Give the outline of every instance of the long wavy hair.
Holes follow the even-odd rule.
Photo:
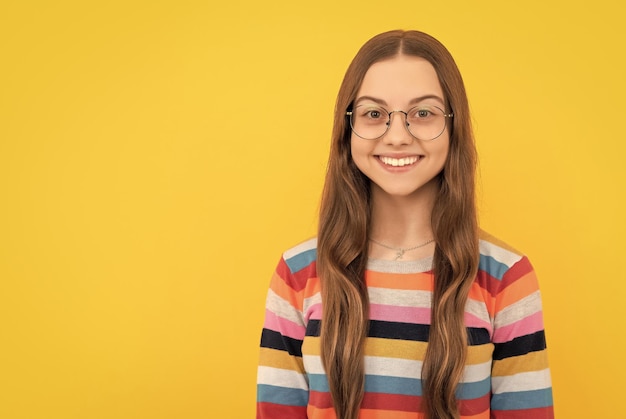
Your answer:
[[[455,392],[464,370],[468,340],[464,320],[464,311],[471,285],[476,275],[479,255],[477,218],[475,204],[475,178],[476,152],[471,128],[468,103],[462,77],[451,55],[439,41],[422,32],[397,30],[380,34],[371,39],[360,49],[347,70],[337,97],[330,155],[320,209],[317,266],[323,302],[321,329],[321,358],[326,371],[334,407],[339,419],[357,419],[364,392],[364,342],[368,334],[369,300],[364,277],[368,255],[368,236],[371,214],[370,180],[363,175],[352,160],[350,143],[351,131],[345,112],[351,107],[367,71],[372,64],[402,54],[424,58],[432,64],[438,76],[449,109],[455,114],[448,126],[450,137],[449,153],[443,169],[437,177],[438,191],[432,212],[431,220],[435,243],[433,266],[434,281],[429,338],[422,370],[423,394],[421,408],[429,419],[459,418],[459,412]]]

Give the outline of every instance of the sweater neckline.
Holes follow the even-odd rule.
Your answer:
[[[432,270],[433,257],[431,256],[422,259],[405,261],[399,260],[395,261],[378,259],[369,259],[367,263],[367,270],[385,273],[396,273],[405,274],[426,272]]]

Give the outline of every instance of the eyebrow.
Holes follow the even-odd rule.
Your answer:
[[[438,101],[445,106],[444,100],[440,97],[436,95],[432,94],[429,94],[414,98],[409,101],[409,105],[416,104],[424,100],[429,99],[434,99]],[[354,101],[355,105],[364,100],[369,100],[384,106],[388,106],[387,102],[383,99],[370,96],[361,96]]]

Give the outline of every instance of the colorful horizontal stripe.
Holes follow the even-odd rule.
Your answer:
[[[551,383],[548,365],[540,295],[536,278],[529,259],[483,232],[480,242],[479,272],[470,292],[465,314],[469,345],[465,371],[456,393],[462,419],[553,418]],[[316,271],[316,240],[312,239],[297,246],[284,253],[272,278],[267,299],[258,373],[257,418],[303,418],[336,419],[325,373],[321,360],[319,335],[322,305],[319,280]],[[433,289],[432,258],[419,261],[370,261],[365,276],[370,302],[370,328],[365,344],[365,393],[360,412],[360,419],[410,419],[423,418],[421,407],[422,388],[421,372],[428,339],[430,320],[430,304]]]

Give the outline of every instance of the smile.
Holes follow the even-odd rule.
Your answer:
[[[414,164],[419,160],[419,156],[411,156],[400,158],[396,158],[385,156],[378,156],[379,160],[386,165],[391,166],[397,167],[401,167]]]

